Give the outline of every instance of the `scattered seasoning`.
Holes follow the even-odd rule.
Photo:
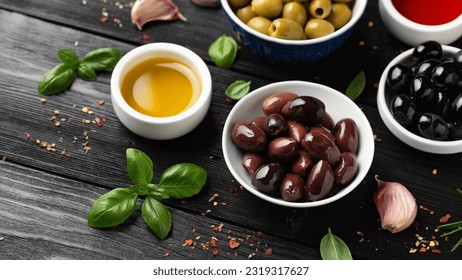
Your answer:
[[[218,239],[214,237],[211,237],[210,241],[209,243],[210,247],[216,247],[218,244]]]
[[[433,175],[437,175],[437,171],[438,173],[437,169],[433,169],[432,172]]]
[[[82,108],[82,112],[87,113],[89,112],[89,107],[85,106],[83,107]]]
[[[26,140],[29,140],[30,138],[30,133],[28,132],[24,132]]]
[[[264,234],[260,231],[258,231],[256,235],[258,237],[262,237],[263,235]]]
[[[47,101],[47,99],[45,98],[41,98],[40,101],[41,103],[45,104]]]
[[[57,121],[53,124],[57,127],[58,127],[62,124],[58,121]]]
[[[372,21],[368,21],[368,27],[371,28],[374,26],[374,22]]]
[[[74,44],[75,47],[78,47],[79,45],[79,41],[75,41]]]
[[[82,5],[86,5],[87,4],[87,0],[82,0]]]
[[[59,115],[60,113],[61,112],[57,109],[56,109],[52,112],[56,115]]]
[[[96,124],[98,127],[102,127],[103,126],[105,122],[105,118],[103,117],[96,117],[94,120]]]
[[[271,256],[273,251],[272,248],[269,248],[265,250],[264,255],[267,256]]]
[[[229,243],[229,247],[232,249],[235,249],[239,247],[240,245],[241,244],[234,239],[230,239]]]
[[[448,222],[448,221],[451,217],[451,215],[449,214],[447,214],[445,215],[439,219],[439,220],[440,223],[444,223]]]
[[[189,202],[185,199],[182,199],[180,203],[183,205],[187,205],[188,203]]]
[[[7,160],[7,156],[5,155],[2,156],[2,161],[6,161]]]
[[[374,134],[373,137],[375,142],[381,142],[382,141],[382,137],[381,139],[377,134]]]
[[[71,155],[69,151],[67,150],[63,150],[61,151],[61,155],[62,155],[66,157],[70,157]]]
[[[183,246],[193,246],[193,242],[194,243],[192,239],[188,239],[184,241]]]
[[[358,45],[361,46],[365,46],[365,41],[359,41]]]
[[[214,249],[212,252],[213,256],[217,256],[219,254],[220,250],[218,249]]]
[[[104,23],[108,21],[108,17],[102,17],[98,20],[102,23]]]
[[[3,241],[5,238],[3,235],[0,235],[0,241]]]
[[[163,257],[169,257],[170,256],[170,252],[165,252],[163,255]]]
[[[208,202],[212,202],[213,201],[217,198],[218,198],[219,195],[215,193],[212,197],[209,198]]]
[[[142,33],[144,34],[141,34],[139,38],[144,41],[150,40],[151,38],[148,34]]]
[[[434,214],[434,211],[430,209],[425,207],[422,205],[420,205],[419,208],[426,212],[427,212],[432,215]]]
[[[252,253],[248,255],[248,259],[251,259],[256,256],[256,253]]]

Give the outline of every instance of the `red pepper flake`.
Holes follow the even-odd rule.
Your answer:
[[[104,23],[108,21],[110,19],[107,17],[102,17],[98,20],[102,23]]]
[[[30,138],[30,133],[28,132],[24,132],[26,140],[29,140]]]
[[[63,150],[61,153],[62,155],[66,157],[70,157],[71,155],[69,151],[67,150]]]
[[[441,254],[441,250],[437,249],[432,249],[432,251],[430,252],[437,254]]]
[[[214,232],[221,232],[223,227],[224,227],[224,224],[222,223],[221,222],[218,226],[213,228]]]
[[[419,251],[420,252],[425,252],[428,250],[424,247],[421,247]]]
[[[7,160],[7,156],[5,155],[2,156],[2,161],[6,161]]]
[[[265,256],[269,256],[272,255],[272,248],[267,248],[269,249],[265,250],[264,254]]]
[[[208,202],[212,202],[213,201],[217,198],[218,198],[219,195],[215,193],[212,197],[209,198]]]
[[[192,230],[193,235],[194,234],[198,231],[194,228]]]
[[[220,250],[216,248],[216,250],[215,248],[212,252],[213,256],[217,256],[219,254]]]
[[[211,239],[209,243],[210,247],[216,247],[218,244],[218,239],[214,238],[216,237],[211,237]]]
[[[232,195],[236,196],[238,193],[238,189],[233,187],[234,188],[230,188],[230,191]]]
[[[232,103],[235,101],[233,100],[228,97],[226,97],[225,101],[228,103]]]
[[[146,40],[150,40],[151,38],[149,35],[144,33],[145,34],[141,34],[140,37],[140,39],[146,41]]]
[[[258,231],[256,235],[258,237],[262,237],[263,235],[264,234],[260,231]]]
[[[194,242],[193,241],[192,239],[188,239],[184,241],[183,246],[192,246]]]
[[[449,214],[447,214],[445,215],[439,219],[439,220],[440,223],[444,223],[448,222],[448,221],[451,217],[451,215]]]
[[[232,238],[229,242],[229,246],[231,249],[235,249],[239,247],[240,245],[240,243],[233,239]]]
[[[189,202],[185,199],[182,199],[180,203],[183,205],[187,205],[188,203]]]
[[[105,122],[105,118],[103,117],[96,117],[94,120],[98,127],[102,127],[103,126]]]
[[[253,236],[249,235],[248,235],[246,239],[248,243],[252,244],[254,241],[254,240]]]
[[[170,252],[166,252],[162,255],[165,257],[169,257],[170,256]]]
[[[430,209],[425,207],[422,205],[421,205],[418,207],[424,211],[428,212],[430,214],[434,214],[434,211]]]

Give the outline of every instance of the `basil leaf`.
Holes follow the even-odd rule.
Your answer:
[[[131,187],[138,195],[147,195],[148,193],[148,186],[143,184],[139,185],[135,185]]]
[[[116,226],[124,222],[133,212],[136,205],[138,194],[131,189],[125,188],[117,188],[103,195],[95,201],[89,212],[87,221],[89,226],[94,228],[111,227]]]
[[[79,60],[78,57],[75,52],[69,49],[61,49],[59,50],[58,51],[58,55],[61,61],[66,65],[70,67],[74,67],[78,65],[79,64]]]
[[[159,186],[155,184],[149,184],[148,187],[148,195],[158,200],[162,200],[167,199],[170,197],[168,193],[166,192],[164,188]]]
[[[351,82],[347,88],[346,91],[346,96],[350,98],[350,99],[354,101],[355,100],[361,95],[365,87],[366,83],[366,78],[365,73],[364,71],[360,71],[357,75]]]
[[[90,52],[83,57],[82,61],[84,62],[95,71],[100,71],[115,67],[115,66],[122,56],[122,54],[119,50],[112,48],[101,48]]]
[[[41,78],[38,88],[38,93],[45,95],[51,95],[62,92],[67,89],[71,85],[75,78],[74,73],[72,68],[64,64],[59,64],[52,69],[45,73]]]
[[[462,190],[461,189],[457,189],[457,193],[461,196],[462,196]]]
[[[85,80],[94,81],[96,80],[96,73],[88,64],[84,63],[80,63],[77,68],[77,72],[80,77]]]
[[[351,252],[348,247],[342,239],[332,233],[330,228],[328,228],[328,232],[322,239],[320,245],[320,250],[321,256],[323,260],[352,260]]]
[[[148,185],[151,181],[153,177],[153,164],[150,158],[143,152],[139,150],[131,148],[126,149],[127,166],[128,176],[132,181],[138,185]]]
[[[194,164],[190,163],[180,163],[172,166],[166,170],[164,172],[161,176],[158,186],[163,187],[170,197],[177,198],[187,198],[192,196],[200,192],[205,183],[207,179],[207,174],[206,170]]]
[[[162,240],[166,238],[171,228],[171,216],[169,210],[160,202],[153,198],[148,196],[144,201],[142,208],[142,214],[143,218],[148,225],[155,234]]]
[[[237,53],[237,44],[235,40],[231,37],[223,35],[217,39],[209,45],[208,53],[216,65],[217,67],[227,69],[231,67],[236,57]]]
[[[249,81],[237,80],[228,86],[225,92],[225,95],[234,100],[239,100],[249,93],[250,89],[250,86],[251,82]]]

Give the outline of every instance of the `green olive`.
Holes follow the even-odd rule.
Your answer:
[[[303,5],[297,2],[291,2],[284,5],[282,13],[282,17],[285,18],[293,20],[300,24],[301,27],[304,27],[306,23],[307,19],[307,13]]]
[[[334,27],[336,30],[342,27],[346,24],[348,23],[351,18],[352,14],[351,10],[348,6],[348,5],[340,3],[336,3],[332,4],[332,9],[330,15],[325,19],[330,22],[331,22]]]
[[[334,0],[334,2],[343,3],[350,3],[354,0]]]
[[[236,8],[236,9],[244,7],[248,5],[249,5],[251,0],[228,0],[229,3],[231,7]]]
[[[295,21],[290,19],[283,18],[279,18],[274,20],[270,26],[268,30],[269,35],[273,37],[290,40],[299,40],[304,39],[304,32],[302,27]]]
[[[272,24],[271,20],[268,19],[264,17],[256,16],[258,17],[251,18],[247,23],[248,26],[253,29],[263,34],[268,35],[268,30],[271,24]]]
[[[308,0],[282,0],[283,4],[286,4],[292,2],[296,2],[301,3],[310,1]]]
[[[307,23],[304,30],[308,39],[312,39],[317,38],[324,36],[325,36],[334,32],[334,26],[329,22],[325,20],[321,19],[312,19],[307,22]]]
[[[314,0],[310,2],[309,7],[309,13],[315,18],[323,19],[327,17],[330,13],[332,4],[331,0]]]
[[[268,19],[272,19],[276,18],[281,14],[283,6],[282,5],[282,0],[252,0],[251,4],[252,8],[252,9],[256,15],[268,18]]]
[[[243,22],[246,23],[252,18],[256,16],[256,15],[252,10],[250,5],[247,6],[237,10],[236,13],[237,17]]]

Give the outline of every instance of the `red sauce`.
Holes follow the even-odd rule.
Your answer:
[[[462,0],[391,0],[396,9],[406,18],[417,23],[427,25],[438,25],[450,22],[462,14]]]

